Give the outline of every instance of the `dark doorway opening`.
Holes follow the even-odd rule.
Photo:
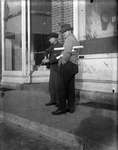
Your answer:
[[[33,34],[33,49],[34,55],[35,65],[40,65],[42,60],[43,59],[45,54],[45,50],[50,46],[50,44],[48,40],[48,34],[41,34],[35,33],[37,34]]]

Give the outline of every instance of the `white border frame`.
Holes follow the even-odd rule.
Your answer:
[[[21,39],[22,37],[22,69],[23,75],[26,75],[26,1],[22,0],[21,3],[21,9],[22,7],[21,12],[21,16],[22,28],[22,32],[21,35],[22,33]]]
[[[4,71],[4,58],[3,60],[4,56],[4,10],[5,0],[2,0],[1,3],[1,37],[2,51],[2,74]]]
[[[80,40],[85,40],[86,34],[86,0],[73,0],[73,28],[74,28],[73,32],[77,39]]]
[[[27,38],[28,42],[27,40],[28,44],[27,47],[28,51],[27,56],[28,54],[27,58],[28,60],[27,69],[27,73],[26,71],[27,75],[27,79],[28,81],[26,82],[31,82],[31,28],[30,23],[31,25],[31,21],[30,18],[31,20],[30,15],[30,0],[28,0],[27,3],[27,11],[26,9],[27,13],[27,23],[28,27],[27,25],[28,30],[27,28],[28,33],[27,37],[28,35],[28,40]]]

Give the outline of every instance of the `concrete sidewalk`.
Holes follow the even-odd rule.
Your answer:
[[[45,135],[57,139],[61,138],[60,139],[61,143],[65,140],[66,145],[67,144],[69,143],[75,145],[80,144],[82,139],[82,141],[86,146],[87,147],[92,149],[90,150],[116,150],[117,146],[116,133],[117,119],[117,112],[116,110],[112,110],[100,108],[92,107],[82,104],[81,100],[80,99],[80,104],[76,106],[76,112],[72,114],[69,113],[57,116],[52,116],[51,112],[57,109],[53,106],[45,106],[45,105],[49,100],[48,85],[46,84],[37,84],[33,85],[28,85],[23,88],[24,89],[6,91],[4,97],[0,97],[0,106],[1,112],[5,112],[3,118],[7,117],[7,121],[11,121],[21,125],[23,127],[30,128],[28,129],[33,129],[36,131],[43,130],[39,132],[42,134],[45,133]]]

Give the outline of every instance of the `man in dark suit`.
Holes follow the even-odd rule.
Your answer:
[[[55,58],[60,54],[60,51],[54,51],[54,48],[62,47],[62,45],[63,44],[59,43],[58,38],[58,34],[54,32],[52,32],[51,34],[50,32],[49,38],[48,38],[51,45],[50,46],[46,51],[46,57],[48,58],[44,59],[43,58],[43,63],[46,63],[47,65],[50,69],[49,85],[50,99],[50,101],[45,105],[47,106],[54,105],[58,105],[59,103],[59,98],[58,89],[60,77],[58,66],[58,59]]]

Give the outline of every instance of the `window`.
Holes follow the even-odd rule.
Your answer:
[[[15,0],[6,0],[5,3],[5,50],[4,55],[5,65],[5,69],[6,71],[15,70],[15,71],[23,69],[22,68],[22,50],[21,33],[21,1]]]

